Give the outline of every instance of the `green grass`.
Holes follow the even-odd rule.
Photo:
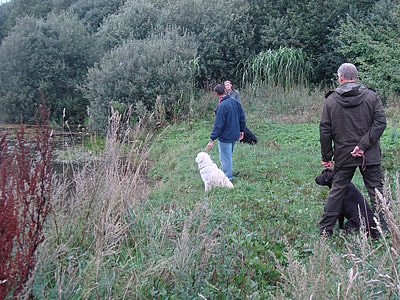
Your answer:
[[[233,156],[233,170],[240,173],[232,180],[235,186],[233,190],[217,189],[206,195],[194,158],[198,152],[203,150],[208,140],[209,133],[212,128],[212,119],[195,123],[191,130],[184,124],[176,125],[163,134],[163,139],[154,149],[153,156],[158,158],[149,175],[157,183],[149,196],[149,200],[153,206],[173,207],[187,215],[198,203],[207,202],[214,218],[214,222],[209,230],[220,226],[220,252],[211,258],[208,268],[210,273],[202,274],[206,277],[203,285],[207,286],[206,282],[210,282],[214,288],[209,290],[207,297],[245,298],[260,295],[262,299],[275,288],[279,276],[275,268],[274,256],[284,262],[285,243],[289,243],[297,252],[298,257],[306,257],[312,252],[310,248],[319,237],[318,223],[327,193],[327,188],[316,185],[314,179],[321,171],[318,123],[284,124],[274,121],[252,119],[250,114],[249,121],[250,127],[259,139],[258,145],[236,144]],[[388,176],[393,178],[395,170],[399,168],[398,153],[400,146],[399,139],[393,139],[392,127],[388,127],[382,139],[383,149],[385,153],[383,167],[389,171]],[[353,181],[366,195],[361,176],[357,172]],[[219,165],[217,146],[210,153],[213,160]],[[173,294],[177,292],[171,285],[169,291]]]
[[[106,161],[100,160],[98,169],[89,169],[76,174],[76,193],[69,199],[63,199],[63,193],[55,194],[55,211],[45,244],[39,251],[43,260],[39,265],[33,291],[38,299],[264,299],[269,298],[288,299],[328,299],[335,298],[352,299],[369,299],[371,294],[383,291],[382,296],[389,298],[400,294],[389,285],[396,282],[396,267],[391,268],[390,257],[399,262],[399,256],[391,252],[391,240],[369,241],[362,236],[346,237],[337,229],[331,241],[320,241],[318,224],[328,189],[315,184],[313,179],[321,173],[318,121],[324,95],[318,90],[294,89],[286,94],[276,88],[266,88],[255,91],[243,90],[242,94],[248,126],[260,141],[255,145],[237,143],[233,155],[233,173],[240,172],[233,179],[234,189],[215,188],[206,194],[195,160],[197,153],[205,149],[213,124],[214,96],[200,98],[201,107],[210,107],[196,119],[171,125],[160,133],[151,146],[147,142],[139,144],[150,153],[139,157],[134,141],[145,140],[139,133],[122,148],[105,140]],[[383,165],[395,199],[399,197],[396,173],[400,165],[399,159],[400,141],[396,120],[392,119],[381,140],[384,157]],[[143,183],[131,180],[131,172],[120,172],[128,169],[124,151],[117,152],[113,149],[130,149],[135,168],[131,171],[148,166]],[[357,170],[353,182],[366,195],[361,176]],[[216,144],[210,155],[219,166],[218,148]],[[395,279],[384,282],[378,274],[389,274]],[[359,274],[357,280],[351,281],[350,274]],[[392,205],[395,212],[400,212],[396,205]],[[371,285],[371,279],[379,282]],[[282,107],[289,100],[290,105]]]
[[[260,53],[254,57],[250,58],[244,65],[243,72],[243,82],[256,86],[275,85],[290,89],[297,85],[304,85],[308,83],[312,75],[313,70],[311,60],[301,49],[282,47],[276,50],[268,50]]]

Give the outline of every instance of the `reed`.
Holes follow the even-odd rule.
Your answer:
[[[123,248],[135,246],[135,239],[129,232],[132,221],[129,216],[133,208],[143,197],[146,192],[146,185],[143,178],[146,168],[147,160],[153,136],[149,128],[151,119],[141,118],[132,128],[128,119],[117,112],[113,112],[110,118],[103,151],[87,153],[93,156],[85,163],[74,164],[71,162],[66,169],[69,174],[63,174],[55,179],[53,194],[53,212],[50,217],[51,223],[47,231],[45,244],[39,252],[42,259],[35,280],[35,296],[42,299],[65,299],[72,297],[83,299],[95,298],[102,299],[109,299],[121,294],[128,284],[125,280],[126,274],[124,266],[130,262],[123,259]]]
[[[313,67],[310,59],[302,49],[282,47],[276,50],[269,50],[259,53],[258,55],[244,63],[242,81],[245,87],[249,85],[255,87],[261,84],[278,85],[288,89],[296,85],[306,85],[309,81],[313,72]]]

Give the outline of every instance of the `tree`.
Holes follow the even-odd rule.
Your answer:
[[[198,52],[200,59],[202,81],[207,82],[215,80],[230,79],[233,81],[239,82],[240,75],[238,71],[242,62],[259,50],[259,40],[254,38],[254,28],[251,22],[253,18],[251,7],[248,3],[252,1],[242,0],[225,1],[211,0],[199,1],[193,0],[169,0],[164,6],[159,17],[160,28],[170,25],[175,25],[183,31],[187,31],[194,34],[199,45]]]
[[[120,9],[118,13],[111,15],[107,18],[106,18],[96,34],[99,45],[107,52],[117,46],[121,45],[126,41],[132,39],[144,39],[150,36],[154,31],[157,26],[160,13],[160,9],[155,4],[155,0],[128,0]]]
[[[153,33],[164,33],[165,29],[174,26],[182,36],[185,32],[193,34],[197,39],[199,60],[202,67],[201,72],[202,82],[219,79],[229,78],[235,81],[239,81],[238,67],[249,55],[256,54],[257,50],[261,50],[259,46],[259,39],[254,38],[254,29],[251,22],[256,16],[253,12],[248,0],[219,1],[215,0],[198,1],[194,0],[169,0],[165,1],[153,0],[128,0],[120,9],[118,13],[108,17],[101,26],[96,34],[97,39],[102,48],[107,51],[129,39],[145,39]]]
[[[87,25],[90,30],[94,32],[99,28],[105,18],[117,12],[120,7],[124,2],[126,0],[78,0],[71,4],[70,7],[67,9],[77,14],[80,20]]]
[[[90,102],[90,123],[93,129],[101,132],[105,130],[110,112],[110,104],[128,107],[134,104],[134,112],[137,116],[140,112],[140,108],[144,106],[147,110],[152,110],[158,96],[165,106],[168,112],[172,112],[173,108],[180,100],[187,89],[188,67],[188,62],[195,57],[197,47],[192,37],[186,34],[182,36],[174,29],[169,29],[165,34],[155,34],[144,40],[130,40],[105,55],[99,63],[89,70],[86,83],[82,88],[86,97]]]
[[[5,3],[7,4],[0,5],[0,43],[1,45],[1,41],[4,39],[8,32],[8,19],[10,15],[10,3]]]
[[[339,51],[346,57],[348,61],[355,63],[358,67],[360,79],[370,87],[376,89],[381,96],[387,96],[393,93],[400,93],[400,71],[398,67],[398,63],[400,59],[400,17],[398,13],[400,10],[400,4],[396,1],[385,0],[377,2],[373,9],[369,13],[368,17],[362,20],[356,20],[350,16],[343,22],[338,30],[338,35],[337,39]]]
[[[336,34],[334,30],[339,26],[341,20],[345,18],[348,14],[357,19],[363,19],[368,11],[376,1],[374,0],[350,0],[345,2],[338,0],[326,0],[294,1],[280,0],[278,1],[265,1],[260,6],[264,13],[264,20],[262,42],[265,49],[277,49],[280,47],[285,47],[302,48],[309,56],[314,58],[316,82],[326,79],[330,79],[336,71],[338,64],[342,61],[343,57],[337,49],[337,44],[334,39]]]
[[[86,115],[87,100],[82,97],[81,91],[76,88],[86,74],[87,68],[92,65],[95,57],[90,36],[83,25],[76,16],[70,13],[50,14],[45,20],[27,16],[19,20],[17,25],[12,29],[10,34],[3,42],[0,47],[0,96],[2,100],[0,104],[1,113],[0,120],[11,122],[18,122],[21,118],[26,122],[32,122],[34,117],[37,105],[41,101],[40,90],[47,96],[47,104],[51,105],[54,119],[59,120],[63,117],[63,109],[66,109],[66,117],[71,123],[83,122]]]

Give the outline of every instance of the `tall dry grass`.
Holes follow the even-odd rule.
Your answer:
[[[74,298],[85,299],[94,298],[109,299],[121,294],[120,288],[124,289],[125,277],[128,277],[123,267],[129,261],[120,261],[121,250],[127,245],[134,245],[135,241],[128,232],[131,222],[127,215],[132,206],[140,201],[146,195],[146,186],[143,175],[146,169],[147,159],[151,146],[152,132],[147,130],[148,119],[142,119],[132,128],[128,125],[130,121],[122,122],[120,114],[114,112],[109,120],[109,128],[105,141],[104,150],[97,154],[92,151],[90,161],[78,165],[70,164],[64,174],[55,178],[55,187],[53,197],[53,212],[44,245],[40,248],[41,264],[37,270],[35,294],[41,299],[65,299]],[[116,281],[120,283],[121,287],[115,285]]]
[[[270,84],[264,84],[257,86],[249,87],[241,91],[241,95],[243,106],[247,114],[252,116],[256,115],[261,119],[278,120],[282,122],[296,123],[313,122],[319,121],[322,110],[326,90],[321,87],[306,88],[302,86],[296,86],[288,90],[278,85]]]
[[[327,240],[322,238],[314,244],[312,255],[305,259],[299,258],[298,253],[289,246],[286,254],[287,265],[280,265],[277,261],[277,267],[281,277],[281,281],[274,295],[270,295],[272,299],[400,299],[400,278],[399,274],[400,246],[400,218],[400,204],[398,200],[400,196],[400,186],[397,174],[394,193],[386,180],[384,194],[379,196],[381,205],[385,213],[389,227],[389,232],[383,232],[378,225],[382,235],[378,241],[373,241],[365,234],[360,234],[353,236],[343,236],[339,239]]]
[[[136,269],[138,271],[132,273],[129,280],[132,288],[128,291],[127,297],[130,299],[134,297],[139,298],[153,298],[150,296],[162,297],[166,296],[163,292],[163,288],[172,287],[176,290],[183,290],[189,285],[195,287],[199,282],[204,280],[211,256],[216,253],[220,243],[220,226],[215,227],[210,234],[209,226],[211,211],[207,199],[198,203],[190,213],[186,216],[182,222],[177,222],[180,212],[175,210],[171,204],[167,214],[163,215],[159,212],[154,212],[155,216],[153,219],[149,218],[149,223],[153,224],[152,231],[147,233],[147,240],[143,229],[138,228],[135,235],[141,236],[148,252],[155,251],[147,256],[147,261],[140,267]],[[160,226],[153,226],[159,222]],[[153,295],[148,295],[150,290]]]
[[[64,175],[56,178],[53,199],[54,212],[51,217],[45,242],[39,250],[40,262],[35,272],[34,295],[41,299],[147,299],[156,295],[161,298],[167,286],[183,289],[191,284],[195,285],[203,281],[212,256],[217,252],[220,244],[220,227],[210,225],[211,213],[207,199],[203,199],[190,210],[184,212],[173,205],[163,208],[154,205],[147,200],[148,185],[144,178],[149,158],[149,152],[157,137],[152,136],[148,127],[153,128],[154,120],[142,120],[131,129],[118,113],[114,113],[111,118],[103,150],[85,155],[89,162],[78,165],[71,164]]]

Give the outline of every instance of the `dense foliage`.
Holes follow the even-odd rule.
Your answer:
[[[96,31],[98,27],[103,23],[103,19],[117,11],[120,6],[124,3],[124,0],[78,0],[76,1],[72,1],[72,3],[68,9],[77,14],[80,20],[87,24],[89,31]]]
[[[399,4],[394,0],[350,0],[345,2],[338,0],[325,1],[315,0],[302,1],[284,0],[275,1],[253,0],[163,0],[94,0],[15,0],[0,6],[0,39],[2,44],[0,51],[2,76],[0,80],[0,91],[9,90],[6,101],[13,103],[0,119],[11,121],[17,119],[21,115],[28,116],[27,120],[32,119],[32,98],[37,98],[34,92],[41,85],[46,88],[47,98],[53,98],[58,107],[53,107],[53,119],[60,120],[62,116],[62,109],[66,107],[71,122],[82,122],[85,117],[88,105],[93,106],[92,100],[100,95],[83,99],[81,91],[82,79],[96,60],[100,65],[120,47],[135,41],[151,42],[151,36],[163,34],[170,28],[174,28],[181,36],[190,35],[196,42],[197,63],[196,88],[204,88],[217,81],[229,79],[239,86],[243,74],[249,71],[244,67],[262,54],[283,48],[300,50],[312,64],[313,76],[309,79],[311,83],[330,83],[340,63],[350,61],[358,65],[361,79],[383,94],[399,93],[400,75],[395,67],[399,58],[398,44]],[[39,23],[45,24],[47,31],[38,34],[39,38],[49,32],[68,37],[71,45],[59,46],[62,59],[45,58],[49,75],[37,74],[33,69],[42,71],[41,61],[35,58],[45,56],[54,51],[54,43],[33,41],[31,46],[20,46],[10,53],[10,45],[24,45],[28,35],[36,35],[33,31],[41,31]],[[72,53],[63,53],[65,47],[74,53],[73,46],[80,52],[69,57],[78,57],[79,63],[73,63],[63,57]],[[68,81],[68,90],[60,96],[60,85],[66,85]],[[14,86],[11,90],[8,78],[15,78]],[[62,27],[53,22],[58,18],[62,19]],[[27,21],[32,24],[31,34],[26,26]],[[66,65],[69,71],[64,74],[65,68],[59,65]],[[175,102],[178,98],[170,98],[168,102]],[[162,86],[169,82],[160,82]],[[115,91],[107,91],[110,95]],[[19,31],[25,30],[25,35]],[[132,99],[126,102],[136,102]]]
[[[190,80],[189,63],[196,56],[196,45],[192,37],[188,35],[179,35],[176,30],[172,29],[163,34],[156,34],[145,40],[131,40],[116,48],[102,58],[100,63],[89,70],[86,83],[83,89],[85,96],[90,102],[90,119],[92,127],[99,131],[105,131],[108,121],[108,117],[111,104],[118,107],[122,105],[127,108],[133,105],[135,115],[142,115],[143,109],[152,110],[158,97],[164,105],[168,113],[173,111],[173,107],[188,93],[188,80]]]
[[[88,67],[94,61],[94,50],[92,46],[91,39],[84,25],[73,15],[69,13],[47,15],[47,19],[26,16],[22,18],[3,41],[0,47],[0,95],[1,99],[0,108],[1,113],[0,117],[1,121],[18,122],[22,119],[26,122],[33,122],[37,104],[41,102],[41,92],[46,95],[47,103],[51,106],[55,116],[61,118],[65,108],[67,120],[78,122],[82,122],[86,113],[87,100],[83,98],[81,93],[76,87],[84,78]]]
[[[398,63],[400,59],[400,16],[399,18],[400,4],[396,1],[378,1],[365,19],[359,22],[350,16],[344,20],[342,26],[338,29],[339,33],[337,38],[340,51],[344,57],[360,66],[361,79],[372,88],[376,89],[382,96],[387,96],[393,93],[399,94],[400,90],[400,71],[398,67]]]

